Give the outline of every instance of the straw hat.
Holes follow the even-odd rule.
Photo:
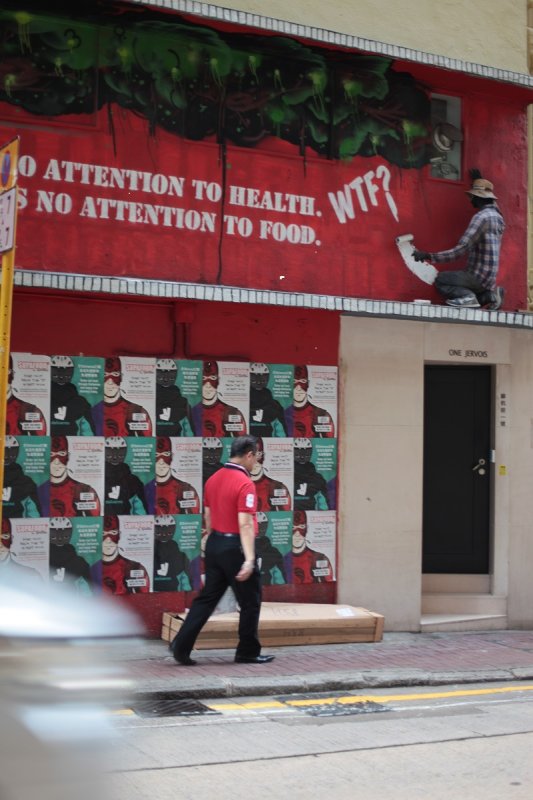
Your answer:
[[[491,181],[481,178],[477,178],[473,180],[471,189],[466,191],[467,195],[475,196],[484,199],[497,199],[497,198],[493,191],[494,187]]]

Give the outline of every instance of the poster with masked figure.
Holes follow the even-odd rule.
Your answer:
[[[8,381],[6,409],[6,434],[14,436],[47,436],[50,431],[50,360],[48,356],[23,353],[11,353],[9,359]]]
[[[141,437],[152,437],[155,431],[155,391],[156,363],[155,359],[143,358],[119,357],[113,356],[105,359],[104,378],[104,436]]]
[[[201,361],[186,361],[163,358],[156,361],[156,432],[158,436],[179,437],[192,437],[201,435],[202,425],[202,382],[203,366]]]
[[[104,359],[76,356],[53,355],[51,359],[51,405],[50,422],[52,435],[77,436],[98,436],[103,434],[103,389]]]
[[[292,436],[292,412],[294,369],[292,365],[269,364],[259,362],[250,363],[250,434],[264,438]]]

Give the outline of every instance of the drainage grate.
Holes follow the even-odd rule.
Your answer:
[[[131,705],[132,710],[139,716],[147,718],[154,717],[186,716],[213,715],[219,714],[219,712],[211,709],[195,699],[184,699],[169,693],[155,693],[149,695],[137,697]]]
[[[313,716],[344,716],[391,711],[381,704],[369,701],[364,701],[360,703],[346,704],[328,704],[304,707],[300,709]]]
[[[346,693],[342,692],[331,692],[313,693],[307,693],[288,695],[277,697],[281,702],[285,703],[291,707],[307,714],[314,716],[343,716],[390,711],[386,706],[376,702],[370,701],[365,701],[349,703],[341,703],[335,702],[336,698],[346,697]],[[302,700],[313,701],[305,705],[301,705],[297,702]],[[321,703],[321,700],[328,700],[329,702]]]

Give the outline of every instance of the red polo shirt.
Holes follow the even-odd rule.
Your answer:
[[[243,512],[253,514],[255,536],[258,532],[258,526],[255,514],[257,507],[257,500],[255,486],[246,469],[238,464],[228,462],[206,481],[204,492],[204,505],[210,509],[212,530],[224,533],[231,533],[239,535],[238,513]]]

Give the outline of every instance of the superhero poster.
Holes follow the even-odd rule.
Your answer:
[[[50,422],[52,435],[79,436],[101,436],[103,432],[103,391],[104,359],[96,358],[56,355],[51,357],[51,403]]]
[[[153,580],[154,532],[154,518],[150,516],[140,516],[136,517],[126,516],[106,515],[104,522],[102,556],[103,587],[105,592],[117,595],[144,593],[152,592]]]
[[[337,384],[338,372],[337,367],[327,366],[316,366],[296,365],[294,369],[293,414],[293,431],[294,437],[320,438],[334,438],[337,434],[337,397],[338,393]]]
[[[11,574],[16,575],[19,580],[26,582],[47,583],[49,579],[49,538],[48,519],[42,519],[29,521],[20,519],[7,520],[10,527],[11,541],[10,550]]]
[[[291,573],[292,525],[293,514],[289,512],[269,513],[257,512],[258,534],[256,540],[256,554],[261,576],[262,586],[279,585],[290,583]]]
[[[331,582],[335,581],[336,537],[336,516],[334,511],[295,511],[293,515],[292,550],[292,583],[297,584],[305,584]]]
[[[127,451],[125,463],[129,468],[133,476],[137,477],[142,485],[144,494],[144,501],[140,504],[146,508],[146,512],[141,512],[139,505],[135,505],[136,511],[130,512],[135,514],[142,513],[153,514],[155,511],[155,450],[156,442],[155,438],[151,438],[139,441],[133,438],[126,439],[127,447]]]
[[[265,512],[277,512],[290,511],[292,507],[294,460],[293,439],[264,438],[258,437],[257,442],[257,460],[251,472],[251,477],[256,489],[257,499],[257,510]]]
[[[158,436],[181,437],[187,437],[200,436],[202,429],[201,421],[202,415],[202,375],[203,369],[201,361],[185,361],[161,358],[156,361],[156,431]]]
[[[104,432],[106,436],[151,437],[155,432],[155,389],[156,359],[121,357],[112,356],[105,359],[104,372],[104,402],[103,406]]]
[[[103,518],[88,519],[80,518],[54,517],[49,519],[50,541],[50,552],[49,556],[50,572],[50,581],[58,585],[67,585],[73,587],[79,594],[90,595],[101,590],[102,578],[102,542]]]
[[[204,437],[237,437],[248,433],[249,404],[249,363],[231,362],[203,361],[202,393],[202,432]]]
[[[305,511],[314,511],[332,509],[336,508],[337,445],[337,439],[322,440],[299,437],[294,440],[294,508]]]
[[[202,480],[204,487],[207,480],[225,464],[229,460],[232,442],[232,438],[207,437],[202,440]]]
[[[292,411],[294,370],[293,365],[267,364],[260,362],[250,363],[250,434],[267,438],[292,436]]]
[[[105,438],[105,474],[104,513],[118,515],[140,515],[153,514],[155,509],[155,438],[139,439],[116,436]]]
[[[97,517],[103,514],[104,498],[105,441],[103,437],[69,437],[61,435],[51,437],[50,470],[50,517]]]
[[[201,589],[201,539],[202,519],[201,515],[157,515],[155,519],[155,528],[153,586],[153,591],[188,591]]]
[[[6,433],[15,436],[46,436],[50,430],[50,357],[25,353],[11,353],[9,363],[6,414]]]
[[[20,437],[5,436],[5,452],[3,497],[3,516],[10,519],[17,518],[25,518],[48,517],[49,513],[50,443],[50,437],[42,437],[37,439],[24,436]]]
[[[155,478],[156,482],[156,514],[178,514],[194,515],[201,514],[202,508],[202,441],[201,437],[181,438],[157,437]]]

